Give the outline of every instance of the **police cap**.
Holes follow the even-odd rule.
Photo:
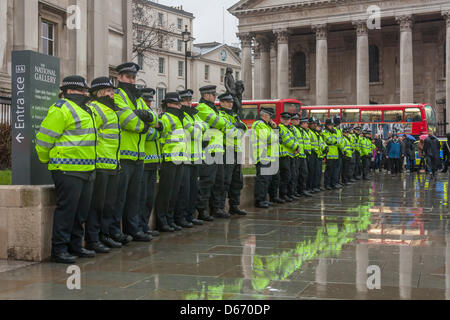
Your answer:
[[[142,97],[144,100],[153,101],[154,96],[156,92],[155,89],[151,88],[142,88],[141,91]]]
[[[179,103],[181,102],[180,95],[179,96],[178,92],[170,92],[166,93],[164,100],[161,102],[166,103]]]
[[[274,116],[274,112],[272,108],[267,108],[261,107],[260,112],[261,113],[269,114],[272,118]]]
[[[316,120],[314,117],[310,117],[312,118],[309,118],[308,123],[311,124],[315,124]]]
[[[199,90],[202,95],[205,94],[216,94],[216,90],[217,86],[213,85],[209,85],[207,86],[201,87]]]
[[[193,90],[189,89],[188,90],[180,91],[178,92],[180,96],[181,99],[192,99],[194,92]]]
[[[220,101],[233,101],[233,97],[232,95],[228,93],[225,93],[223,94],[218,97],[219,102]]]
[[[292,115],[291,119],[294,120],[300,120],[300,116],[297,114],[292,114],[291,117]]]
[[[330,119],[326,119],[325,124],[326,126],[333,125],[333,121]]]
[[[76,75],[72,75],[63,79],[62,85],[61,85],[60,89],[63,91],[69,89],[77,90],[84,89],[90,89],[85,79],[81,76]]]
[[[303,123],[308,123],[309,122],[309,118],[308,117],[305,117],[301,118],[300,122]]]
[[[116,70],[119,74],[123,74],[126,73],[136,75],[140,70],[140,69],[139,65],[133,62],[128,62],[117,66]]]
[[[94,79],[91,83],[91,89],[90,87],[91,92],[92,92],[107,88],[114,88],[114,85],[112,81],[107,77],[101,77]]]
[[[281,117],[284,119],[288,120],[292,118],[292,117],[291,113],[287,112],[283,112],[282,114],[281,112]]]

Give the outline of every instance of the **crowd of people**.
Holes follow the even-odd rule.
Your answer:
[[[301,118],[300,114],[282,113],[280,125],[274,122],[274,109],[261,108],[258,120],[254,122],[250,131],[234,107],[234,98],[229,92],[217,96],[215,85],[199,88],[201,99],[197,105],[193,105],[194,90],[166,93],[161,106],[162,112],[158,115],[152,105],[155,90],[150,88],[136,88],[136,77],[140,67],[130,61],[117,67],[118,83],[116,88],[108,77],[98,77],[89,86],[83,77],[75,75],[67,77],[62,81],[60,99],[51,106],[36,135],[36,152],[41,162],[47,164],[55,185],[57,202],[54,217],[52,240],[52,262],[74,264],[77,258],[92,258],[128,244],[132,241],[149,242],[161,232],[170,233],[202,226],[217,219],[230,219],[232,215],[245,216],[246,212],[240,208],[240,196],[244,185],[242,169],[244,135],[250,134],[251,155],[257,170],[254,191],[255,208],[267,208],[280,203],[290,202],[328,190],[339,189],[360,180],[368,180],[372,158],[378,168],[382,166],[384,153],[392,171],[396,172],[401,164],[397,156],[405,155],[413,159],[405,141],[403,149],[395,136],[386,144],[375,137],[374,141],[370,132],[360,128],[340,129],[341,119],[337,116],[323,123],[313,118]],[[433,163],[435,150],[434,135],[425,140],[424,149],[428,163]],[[156,230],[152,230],[150,220],[153,211],[156,219]],[[327,168],[323,176],[323,163]]]

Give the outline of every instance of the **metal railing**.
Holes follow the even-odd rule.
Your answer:
[[[11,98],[5,97],[0,97],[0,124],[11,124]]]

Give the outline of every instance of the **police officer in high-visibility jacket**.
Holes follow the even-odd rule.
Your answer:
[[[356,178],[355,180],[354,178],[356,167],[356,153],[358,149],[357,143],[357,139],[353,128],[349,128],[349,135],[351,143],[353,155],[352,153],[352,160],[350,168],[350,180],[349,180],[351,183],[356,182]]]
[[[61,88],[63,92],[63,98],[51,106],[36,136],[36,151],[40,161],[48,165],[56,190],[56,208],[54,213],[51,258],[53,262],[71,264],[75,263],[76,257],[89,258],[95,257],[95,252],[82,247],[84,231],[83,226],[87,219],[91,201],[95,177],[96,151],[97,138],[95,120],[91,109],[86,105],[89,100],[89,88],[84,78],[80,76],[69,76],[64,79]]]
[[[304,147],[300,131],[298,128],[300,124],[300,116],[297,114],[292,114],[291,123],[290,129],[296,141],[299,146],[299,153],[294,157],[293,162],[293,172],[291,172],[292,177],[290,185],[290,194],[298,198],[302,196],[300,194],[298,191],[299,173],[301,158],[305,156],[304,153]]]
[[[322,188],[323,168],[323,164],[324,160],[327,155],[328,151],[328,147],[323,137],[322,133],[323,129],[322,123],[318,118],[316,121],[316,129],[315,127],[317,138],[318,136],[319,144],[318,166],[319,167],[317,180],[316,178],[315,183],[315,188],[322,190],[320,191],[324,191],[326,190],[323,186]]]
[[[184,228],[191,228],[194,226],[202,226],[204,222],[195,218],[196,203],[198,194],[198,188],[199,168],[204,158],[202,150],[202,140],[203,134],[208,128],[207,124],[198,117],[198,111],[192,105],[194,91],[190,89],[178,92],[181,99],[181,109],[184,114],[184,120],[183,124],[185,132],[187,155],[187,160],[184,166],[183,175],[180,191],[176,206],[175,213],[179,221],[174,222]]]
[[[356,180],[361,180],[362,176],[362,170],[361,151],[362,153],[361,146],[361,140],[362,138],[360,137],[361,133],[361,127],[356,127],[354,128],[355,136],[355,167],[354,174],[353,178]]]
[[[310,138],[311,148],[311,154],[308,165],[308,173],[309,171],[308,179],[308,188],[312,193],[316,193],[321,191],[316,186],[320,168],[319,167],[319,154],[320,152],[319,139],[316,133],[316,119],[313,117],[309,119],[309,126],[308,133]]]
[[[241,131],[238,137],[234,135],[234,131],[225,133],[224,144],[225,149],[224,160],[224,191],[222,194],[222,210],[225,206],[227,196],[229,200],[229,214],[245,216],[247,213],[239,208],[240,202],[240,195],[244,185],[241,162],[242,164],[242,152],[241,148],[243,135],[248,129],[246,125],[240,119],[238,114],[233,111],[233,95],[226,93],[219,96],[218,98],[220,102],[220,115],[225,119]]]
[[[344,145],[342,161],[343,162],[342,177],[342,181],[344,185],[348,185],[352,182],[350,182],[351,176],[351,169],[353,153],[353,150],[351,138],[349,134],[349,129],[344,127],[343,132],[343,139]]]
[[[372,140],[371,131],[367,130],[364,130],[363,133],[361,140],[361,148],[362,168],[363,166],[362,172],[363,180],[370,180],[369,174],[370,168],[370,164],[373,150],[377,148],[376,147],[372,142]]]
[[[131,62],[120,65],[116,69],[119,74],[118,79],[119,83],[118,88],[115,93],[115,101],[118,106],[125,105],[133,111],[136,115],[130,117],[122,123],[122,135],[120,152],[121,164],[121,171],[119,177],[119,183],[120,187],[116,205],[116,210],[110,233],[112,238],[116,241],[125,244],[133,240],[138,241],[148,242],[152,240],[151,236],[139,230],[139,222],[140,202],[141,194],[140,189],[142,176],[144,171],[145,149],[145,145],[149,127],[158,127],[158,122],[157,115],[147,107],[145,103],[140,97],[140,91],[136,86],[136,76],[140,68],[137,64]],[[135,131],[129,131],[124,128],[128,123],[127,121],[136,121]],[[120,226],[121,219],[123,234]]]
[[[97,130],[98,144],[96,150],[96,176],[92,201],[89,216],[86,223],[86,248],[97,253],[108,253],[111,248],[121,248],[122,244],[111,239],[109,235],[109,230],[115,208],[115,202],[117,198],[118,186],[118,177],[120,169],[120,135],[121,131],[119,123],[121,119],[124,120],[126,116],[119,118],[117,112],[121,109],[114,103],[114,85],[108,77],[101,77],[93,80],[91,84],[91,94],[92,100],[89,105],[95,115],[95,119]],[[133,112],[129,109],[122,111],[129,115]]]
[[[160,124],[159,130],[152,128],[149,129],[146,138],[145,147],[144,174],[142,179],[141,188],[140,221],[139,227],[141,231],[153,237],[158,237],[160,233],[156,230],[151,230],[149,224],[150,217],[154,207],[156,193],[157,173],[160,167],[161,155],[160,136],[161,138],[160,132],[162,129],[162,125]],[[154,110],[151,106],[154,99],[155,90],[151,88],[143,88],[141,91],[141,96],[148,108]]]
[[[254,122],[251,131],[252,160],[256,162],[256,178],[254,192],[255,207],[260,208],[269,208],[269,204],[267,200],[267,195],[272,179],[277,174],[278,169],[275,163],[278,159],[279,153],[279,147],[278,136],[274,131],[277,127],[276,123],[272,120],[274,113],[272,109],[262,107],[260,110],[260,119]]]
[[[289,187],[293,174],[292,167],[292,163],[295,157],[298,153],[300,148],[298,143],[289,128],[291,119],[291,114],[287,112],[281,113],[281,122],[279,126],[280,150],[280,175],[279,198],[287,202],[291,202],[299,198],[291,198],[289,194]]]
[[[339,142],[337,133],[334,127],[332,119],[327,119],[325,123],[325,129],[322,135],[328,147],[328,151],[326,163],[326,168],[324,178],[324,183],[325,189],[329,190],[341,188],[341,187],[337,185],[337,177],[336,172],[338,168],[339,151],[338,146]]]
[[[160,173],[159,188],[156,199],[155,212],[157,219],[159,231],[164,232],[171,232],[183,230],[174,222],[174,213],[179,193],[183,175],[183,163],[187,160],[186,153],[186,146],[183,122],[184,118],[184,114],[181,108],[181,100],[178,92],[170,92],[165,95],[162,105],[163,114],[159,117],[164,129],[161,133],[162,160]]]
[[[308,179],[309,173],[308,162],[311,157],[311,142],[310,137],[308,133],[308,126],[309,118],[305,117],[300,120],[300,125],[299,129],[301,136],[302,141],[304,148],[304,155],[300,155],[299,176],[298,190],[300,194],[307,197],[311,197],[313,196],[308,188]]]
[[[212,216],[219,218],[230,218],[231,216],[222,209],[221,196],[224,191],[224,173],[223,156],[224,152],[223,137],[227,130],[237,130],[230,122],[221,117],[215,105],[216,93],[216,86],[210,85],[199,89],[202,97],[196,109],[197,109],[199,118],[206,123],[209,127],[203,138],[203,147],[205,155],[205,159],[200,169],[199,190],[197,204],[197,209],[199,213],[199,220],[211,221],[214,219],[206,213],[209,206]]]
[[[335,129],[338,142],[338,146],[339,156],[337,164],[337,169],[335,172],[335,179],[337,182],[337,187],[343,187],[343,186],[340,182],[342,171],[342,160],[344,152],[344,150],[343,152],[344,146],[343,135],[341,129],[340,130],[341,119],[339,115],[337,115],[333,117],[334,130]]]

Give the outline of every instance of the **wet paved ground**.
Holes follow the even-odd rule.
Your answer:
[[[426,176],[408,175],[394,178],[381,173],[369,182],[359,182],[343,190],[325,192],[311,199],[302,199],[294,203],[267,210],[250,209],[248,217],[240,218],[235,217],[230,221],[220,220],[206,226],[173,234],[163,235],[149,244],[134,243],[124,248],[91,260],[79,260],[78,265],[81,269],[81,290],[69,291],[66,286],[67,277],[65,265],[46,263],[29,265],[0,262],[0,299],[224,299],[450,299],[450,245],[448,176],[441,173],[436,181],[429,181]],[[366,283],[369,276],[367,270],[369,266],[379,266],[381,273],[381,288],[369,290]]]

